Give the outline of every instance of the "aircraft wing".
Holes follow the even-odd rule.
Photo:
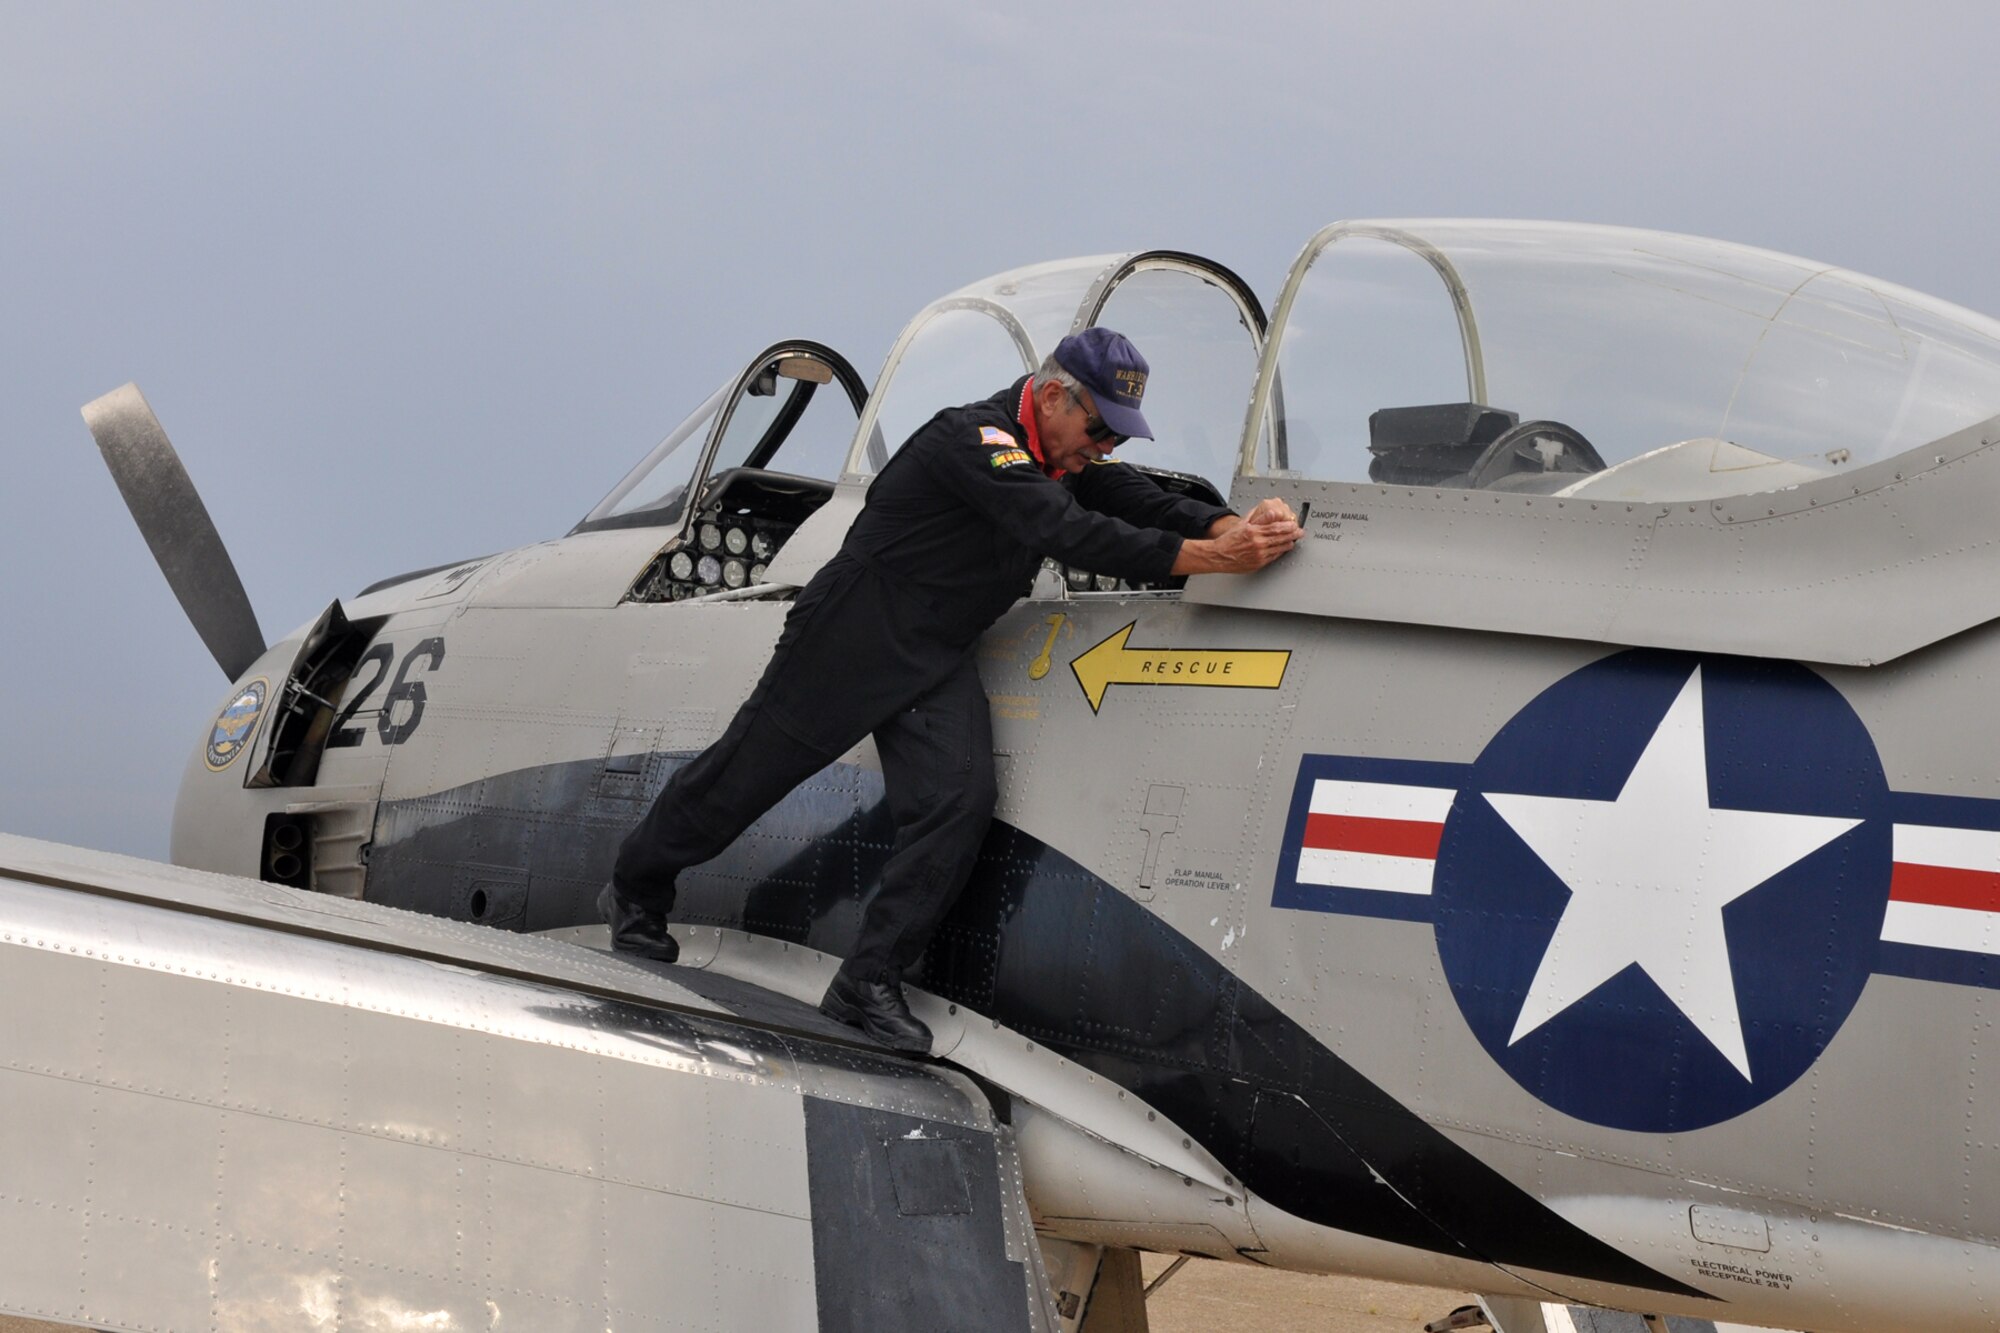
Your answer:
[[[493,1328],[642,1330],[676,1328],[1053,1330],[1058,1326],[1009,1128],[968,1078],[874,1050],[803,1005],[721,978],[677,979],[586,948],[112,855],[0,835],[0,996],[14,1017],[0,1038],[0,1310],[103,1329]]]

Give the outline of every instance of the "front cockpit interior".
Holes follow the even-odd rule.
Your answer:
[[[640,527],[671,529],[672,535],[632,588],[631,601],[682,601],[707,596],[745,596],[765,590],[769,562],[801,524],[829,499],[867,395],[852,365],[829,347],[801,340],[768,347],[673,430],[573,529],[573,533]]]

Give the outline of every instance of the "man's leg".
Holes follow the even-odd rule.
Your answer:
[[[894,681],[875,674],[855,683],[844,675],[854,666],[854,636],[874,633],[881,623],[881,590],[856,582],[857,567],[836,572],[837,560],[809,583],[794,603],[759,682],[719,739],[673,776],[621,846],[599,907],[611,929],[614,948],[671,963],[679,954],[663,915],[672,908],[679,873],[718,855],[750,825],[798,785],[868,733],[895,702]]]
[[[756,820],[801,783],[837,757],[802,743],[774,723],[761,705],[761,688],[738,712],[722,737],[671,776],[646,814],[621,845],[611,881],[618,896],[656,915],[672,909],[678,873],[719,855]]]
[[[993,764],[990,705],[970,656],[953,675],[874,732],[896,835],[879,890],[869,901],[845,969],[855,976],[897,980],[922,955],[937,927],[964,888],[989,825],[997,796]]]
[[[896,835],[880,886],[865,908],[854,947],[829,992],[830,1012],[848,1022],[842,1008],[870,1011],[870,1033],[902,1049],[928,1050],[930,1033],[902,1005],[901,974],[920,956],[968,878],[987,829],[996,798],[989,706],[972,659],[968,658],[952,676],[874,731]]]

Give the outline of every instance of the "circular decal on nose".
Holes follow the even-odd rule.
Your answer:
[[[231,764],[249,743],[266,702],[268,687],[267,681],[260,678],[247,683],[222,710],[213,727],[206,746],[205,758],[208,768],[219,771]]]

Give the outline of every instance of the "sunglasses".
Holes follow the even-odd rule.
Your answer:
[[[1086,435],[1093,443],[1108,444],[1114,447],[1124,444],[1129,437],[1115,433],[1104,421],[1101,416],[1089,413],[1075,389],[1065,385],[1065,391],[1078,408],[1086,411],[1086,419],[1084,427]]]

